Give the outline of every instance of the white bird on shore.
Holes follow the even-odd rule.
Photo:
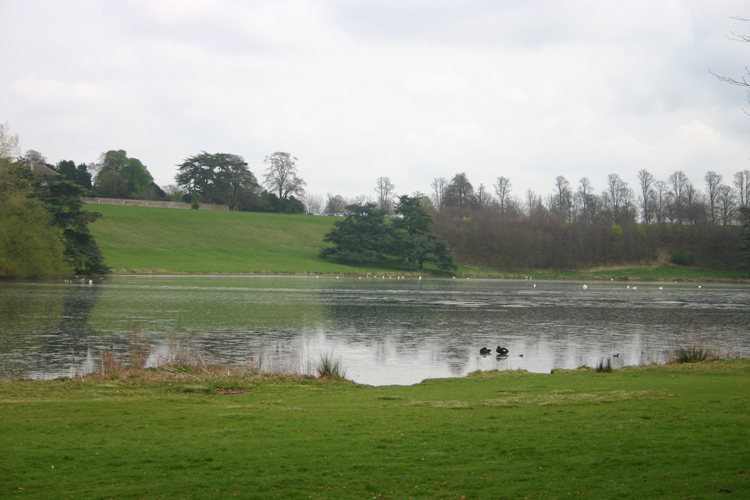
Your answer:
[[[698,288],[701,289],[702,287],[703,286],[699,285]]]
[[[91,285],[93,284],[93,281],[91,280],[89,280],[88,284]]]
[[[533,288],[536,288],[536,284],[533,284]]]
[[[585,290],[588,288],[586,284],[585,283],[582,287],[584,291]]]
[[[663,290],[663,286],[661,286],[660,285],[659,290]]]

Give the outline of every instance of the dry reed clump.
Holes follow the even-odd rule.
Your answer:
[[[611,359],[607,358],[606,361],[602,359],[595,368],[596,373],[609,373],[613,372],[613,367],[611,361]]]
[[[670,348],[667,359],[669,363],[693,363],[723,359],[734,359],[742,356],[739,346],[739,339],[734,336],[729,335],[720,328],[712,333],[705,333],[699,319],[693,318],[691,322],[692,333],[686,345],[677,345]],[[678,338],[683,336],[679,329],[676,333]]]
[[[205,382],[211,379],[234,377],[251,377],[265,379],[275,379],[279,377],[304,378],[311,378],[314,370],[312,362],[303,358],[295,358],[274,364],[264,350],[254,351],[242,361],[234,359],[231,355],[223,359],[209,360],[199,347],[194,346],[177,333],[173,332],[166,346],[160,350],[155,349],[141,338],[138,323],[134,323],[128,335],[127,356],[129,362],[127,368],[123,361],[124,354],[118,355],[114,346],[101,349],[101,368],[97,374],[88,374],[88,378],[128,379],[147,382],[166,381],[200,381]],[[211,388],[199,388],[198,392],[207,392],[213,394],[235,394],[244,389],[237,387],[223,387],[212,385]],[[331,358],[335,369],[340,369],[342,361]]]
[[[149,343],[142,342],[139,335],[139,323],[135,322],[131,327],[131,330],[128,336],[128,351],[129,365],[131,369],[144,369],[151,352],[151,348]]]
[[[103,376],[113,377],[118,376],[119,373],[123,371],[123,365],[116,354],[114,346],[102,348],[100,364],[100,374]]]

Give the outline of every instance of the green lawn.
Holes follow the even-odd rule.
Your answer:
[[[220,273],[290,274],[375,273],[405,274],[410,271],[393,261],[364,265],[346,265],[318,257],[324,235],[331,229],[336,218],[330,217],[239,212],[221,212],[104,205],[86,205],[86,209],[100,212],[105,216],[90,226],[109,266],[119,273],[180,273],[197,274]],[[747,279],[747,272],[705,270],[668,265],[601,270],[552,271],[546,270],[490,270],[463,263],[456,273],[442,273],[429,266],[420,274],[443,276],[457,274],[492,277],[521,277],[525,275],[550,279],[603,279],[732,280]]]
[[[283,273],[287,274],[404,272],[404,267],[388,261],[382,265],[346,265],[319,258],[318,253],[323,244],[323,238],[333,225],[335,217],[237,212],[221,212],[104,205],[87,205],[85,209],[101,212],[105,216],[90,226],[108,264],[118,272],[204,273]]]
[[[591,279],[642,280],[646,281],[653,280],[706,281],[747,281],[749,277],[747,271],[727,271],[703,269],[666,264],[657,266],[629,267],[589,270],[531,270],[497,271],[497,273],[509,277],[516,277],[531,276],[538,279],[576,279],[580,280]]]
[[[6,498],[227,498],[428,498],[432,499],[571,498],[617,499],[749,498],[750,485],[750,360],[621,369],[607,375],[588,370],[557,371],[553,374],[529,374],[523,372],[479,373],[463,379],[429,380],[414,386],[369,387],[329,380],[255,377],[149,382],[137,377],[110,380],[0,383],[0,496]]]

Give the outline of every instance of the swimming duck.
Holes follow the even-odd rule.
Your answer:
[[[500,346],[497,346],[496,351],[499,354],[503,355],[508,353],[509,351],[508,349]]]
[[[491,349],[484,347],[480,349],[480,354],[489,354],[491,351]]]

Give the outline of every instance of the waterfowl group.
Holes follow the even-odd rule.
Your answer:
[[[503,356],[508,354],[509,350],[506,348],[499,346],[497,346],[496,351],[499,355]],[[493,351],[492,350],[486,347],[484,347],[479,350],[480,354],[485,355],[489,354]]]

